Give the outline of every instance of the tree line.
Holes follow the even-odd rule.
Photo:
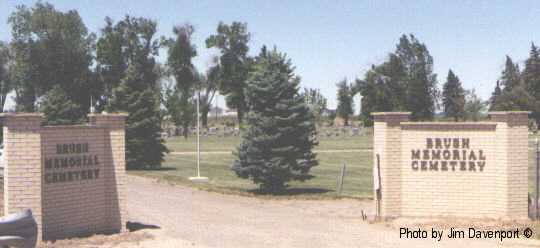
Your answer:
[[[161,136],[163,122],[171,122],[182,129],[185,137],[195,118],[195,100],[200,99],[202,125],[206,126],[211,104],[217,93],[224,95],[227,106],[236,110],[238,124],[247,121],[245,143],[264,150],[274,146],[283,146],[279,155],[267,150],[263,156],[273,156],[273,161],[283,164],[291,164],[295,175],[273,182],[267,181],[263,184],[272,189],[282,188],[286,181],[294,179],[305,179],[310,167],[316,165],[315,157],[311,152],[311,147],[315,145],[313,120],[320,117],[326,106],[326,100],[318,90],[306,88],[300,93],[299,85],[300,79],[293,73],[294,67],[286,55],[275,48],[269,51],[264,46],[257,56],[248,56],[251,35],[247,29],[247,24],[241,22],[219,23],[215,33],[206,38],[206,48],[216,48],[220,53],[213,58],[213,63],[203,72],[194,66],[192,59],[197,56],[197,47],[191,42],[195,28],[189,23],[175,26],[172,31],[173,37],[157,37],[157,22],[151,19],[126,15],[123,19],[115,21],[107,16],[98,34],[90,32],[76,10],[58,11],[52,4],[39,2],[32,6],[19,5],[8,18],[12,36],[11,41],[0,42],[0,103],[4,106],[8,92],[15,92],[15,112],[43,112],[48,125],[64,125],[84,122],[91,109],[100,112],[127,112],[126,135],[126,160],[128,169],[155,168],[160,166],[167,151]],[[259,179],[264,173],[243,169],[243,162],[247,155],[251,160],[257,156],[240,148],[238,160],[234,167],[239,176],[257,175]],[[289,133],[276,144],[271,140],[258,139],[253,141],[262,129],[269,132]],[[166,50],[166,62],[162,64],[156,62],[160,52]],[[274,91],[273,95],[265,95],[263,90]],[[291,145],[298,145],[293,151],[287,152]],[[294,129],[289,130],[287,125],[294,125]],[[282,166],[282,174],[288,169]],[[280,115],[281,119],[270,118]]]
[[[468,90],[464,89],[461,81],[452,69],[449,70],[441,91],[438,87],[437,75],[433,71],[433,59],[424,43],[420,42],[413,34],[401,36],[394,52],[388,54],[387,59],[381,64],[372,66],[363,76],[348,84],[346,80],[340,81],[337,85],[337,115],[344,119],[346,125],[354,112],[353,97],[357,94],[361,96],[360,105],[360,118],[365,125],[369,126],[373,124],[372,112],[397,111],[410,111],[412,120],[433,120],[437,114],[436,110],[441,109],[441,117],[455,121],[462,120],[471,120],[476,121],[483,118],[485,110],[496,111],[503,111],[520,110],[531,111],[532,120],[531,125],[537,126],[540,120],[540,50],[533,43],[523,70],[507,55],[504,68],[499,78],[495,84],[495,88],[490,99],[486,102],[477,96],[474,89]]]
[[[536,45],[532,42],[529,56],[525,61],[523,70],[520,69],[519,64],[514,62],[509,56],[506,56],[506,62],[490,99],[490,110],[496,111],[519,110],[531,111],[531,116],[534,121],[530,122],[531,127],[536,129],[540,121],[540,51]]]
[[[126,155],[128,168],[146,168],[159,167],[167,150],[161,137],[163,121],[170,121],[184,128],[185,133],[195,117],[194,108],[194,95],[200,96],[203,125],[206,125],[210,105],[217,91],[226,96],[228,107],[238,108],[240,119],[245,110],[243,91],[250,59],[247,57],[249,34],[245,23],[235,22],[230,25],[220,23],[215,34],[207,38],[207,47],[219,48],[222,54],[206,72],[200,73],[191,62],[198,53],[191,40],[194,29],[190,23],[173,27],[173,37],[157,37],[157,22],[151,19],[126,15],[123,19],[115,21],[107,16],[98,34],[90,32],[76,10],[58,11],[52,4],[38,2],[30,7],[20,4],[7,20],[11,28],[11,41],[0,42],[0,104],[4,106],[8,92],[15,91],[15,112],[44,112],[46,124],[59,125],[85,122],[91,108],[99,112],[128,112],[126,132]],[[157,57],[162,48],[167,49],[166,64],[157,63]]]
[[[97,34],[89,31],[76,10],[58,11],[52,4],[39,2],[30,7],[21,4],[8,18],[12,36],[10,41],[0,42],[0,104],[4,105],[9,92],[15,91],[16,112],[44,112],[47,124],[60,125],[84,122],[91,108],[99,112],[129,112],[126,130],[127,165],[129,169],[159,167],[167,150],[161,135],[163,122],[171,122],[182,128],[185,137],[195,118],[195,99],[200,99],[202,124],[206,127],[211,104],[217,93],[224,95],[227,107],[236,110],[238,123],[246,129],[245,143],[251,148],[261,144],[261,152],[276,140],[286,144],[302,147],[303,158],[297,158],[284,147],[279,156],[294,166],[297,174],[289,179],[306,179],[307,168],[317,164],[309,151],[316,143],[312,123],[322,119],[328,100],[316,89],[299,89],[299,77],[294,75],[294,67],[284,53],[263,47],[257,56],[249,56],[249,45],[252,35],[243,22],[219,23],[214,34],[206,37],[205,48],[214,48],[220,51],[206,70],[197,69],[192,61],[197,55],[197,47],[191,42],[195,29],[190,23],[174,26],[171,37],[157,37],[157,22],[148,18],[128,16],[116,21],[106,16],[102,27]],[[447,118],[477,120],[486,105],[475,93],[464,89],[458,76],[450,69],[441,92],[438,88],[437,76],[433,71],[433,59],[426,45],[412,35],[403,35],[396,46],[383,63],[371,67],[364,76],[351,82],[342,79],[337,85],[337,114],[348,123],[354,112],[353,96],[360,95],[360,117],[366,126],[372,123],[371,111],[411,111],[413,120],[433,119],[440,107]],[[537,47],[533,44],[523,72],[509,57],[489,103],[491,110],[531,110],[536,121],[540,118],[538,103],[540,95],[540,55]],[[248,149],[245,145],[240,148],[234,169],[240,176],[261,175],[242,161],[246,158],[242,149]],[[280,140],[277,131],[290,134],[297,139]],[[164,64],[157,63],[160,50],[166,50],[166,60]],[[260,179],[270,189],[282,187],[286,179],[275,185]],[[266,139],[254,138],[264,133],[275,133]],[[272,152],[267,151],[253,156],[269,156]],[[300,123],[290,130],[286,126]],[[292,163],[296,158],[305,162]],[[256,118],[267,121],[257,123]],[[281,115],[281,119],[269,118]]]

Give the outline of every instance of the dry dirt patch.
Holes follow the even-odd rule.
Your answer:
[[[45,242],[38,245],[41,248],[141,248],[176,247],[195,247],[194,243],[184,240],[167,236],[163,230],[141,230],[139,231],[131,232],[127,232],[119,234],[105,235],[95,235],[83,238],[77,238],[55,241],[57,242]],[[198,244],[196,247],[204,247]]]
[[[490,247],[540,247],[540,242],[530,239],[510,240],[500,243],[496,240],[476,239],[444,240],[440,242],[430,239],[403,239],[399,237],[399,227],[424,225],[426,229],[435,226],[467,226],[471,222],[450,222],[446,220],[398,219],[393,221],[373,224],[363,220],[361,216],[361,210],[372,216],[373,201],[348,199],[330,200],[312,200],[248,197],[203,191],[188,187],[162,183],[146,178],[128,176],[127,198],[128,220],[146,227],[155,226],[150,229],[146,228],[130,233],[107,236],[96,235],[85,239],[76,239],[60,241],[41,247],[94,247],[98,248],[113,247],[125,248],[158,247],[200,247],[241,248],[316,247],[415,247]],[[485,227],[492,224],[485,222],[477,224]],[[498,225],[496,220],[492,225]]]
[[[80,247],[104,247],[123,247],[120,245],[132,245],[131,247],[138,244],[143,241],[152,239],[155,237],[148,231],[142,230],[135,232],[126,232],[118,234],[106,235],[93,235],[89,237],[76,238],[54,241],[50,241],[44,242],[38,245],[38,247],[47,248],[57,248]]]

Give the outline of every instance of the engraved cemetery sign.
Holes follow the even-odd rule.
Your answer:
[[[409,122],[410,113],[398,112],[374,113],[374,161],[378,154],[380,159],[381,195],[381,217],[414,216],[455,216],[524,219],[528,218],[528,112],[489,112],[490,120],[482,122]]]
[[[486,157],[483,149],[471,149],[470,144],[470,138],[426,138],[425,147],[422,149],[411,149],[411,168],[415,171],[464,171],[483,172],[486,162]]]

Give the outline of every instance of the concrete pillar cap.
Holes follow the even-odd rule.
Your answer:
[[[42,118],[44,115],[45,114],[37,112],[35,113],[29,113],[25,112],[19,113],[13,113],[9,112],[11,113],[0,113],[0,118],[8,118],[27,117],[37,117]]]

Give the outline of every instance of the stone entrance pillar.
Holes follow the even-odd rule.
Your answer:
[[[491,121],[497,122],[497,129],[496,133],[498,140],[497,145],[498,153],[498,160],[503,165],[500,172],[501,178],[499,181],[501,188],[498,198],[501,202],[501,214],[514,219],[519,218],[527,218],[528,214],[528,207],[526,203],[528,202],[528,115],[531,113],[527,111],[498,111],[488,113]]]
[[[106,128],[105,135],[105,151],[109,154],[105,154],[104,163],[111,165],[106,167],[104,173],[106,190],[105,188],[106,212],[106,218],[108,221],[108,232],[126,231],[126,218],[125,179],[125,169],[126,165],[125,158],[125,122],[128,115],[121,113],[115,114],[89,114],[90,125],[102,127]]]
[[[400,122],[409,121],[410,116],[410,112],[380,112],[378,113],[373,113],[374,119],[374,138],[373,142],[374,152],[374,156],[373,160],[376,164],[377,159],[376,157],[378,154],[380,159],[381,197],[382,195],[380,214],[385,217],[398,217],[401,213],[401,139],[402,139]]]
[[[40,131],[42,119],[42,115],[38,113],[20,113],[18,114],[4,114],[0,115],[3,125],[4,153],[3,157],[4,171],[4,214],[12,214],[28,208],[32,210],[33,215],[38,225],[38,240],[40,240],[42,235],[41,231],[42,221],[42,195],[41,191],[42,187],[41,164],[42,159],[41,144],[41,135]]]
[[[125,198],[125,124],[127,114],[90,114],[90,124],[59,126],[42,126],[43,116],[38,113],[8,113],[0,115],[3,124],[4,144],[3,164],[4,168],[4,192],[3,199],[5,215],[19,212],[24,209],[31,209],[38,226],[38,240],[47,239],[58,239],[98,233],[112,233],[125,230],[126,217]],[[83,145],[88,149],[74,149]]]

